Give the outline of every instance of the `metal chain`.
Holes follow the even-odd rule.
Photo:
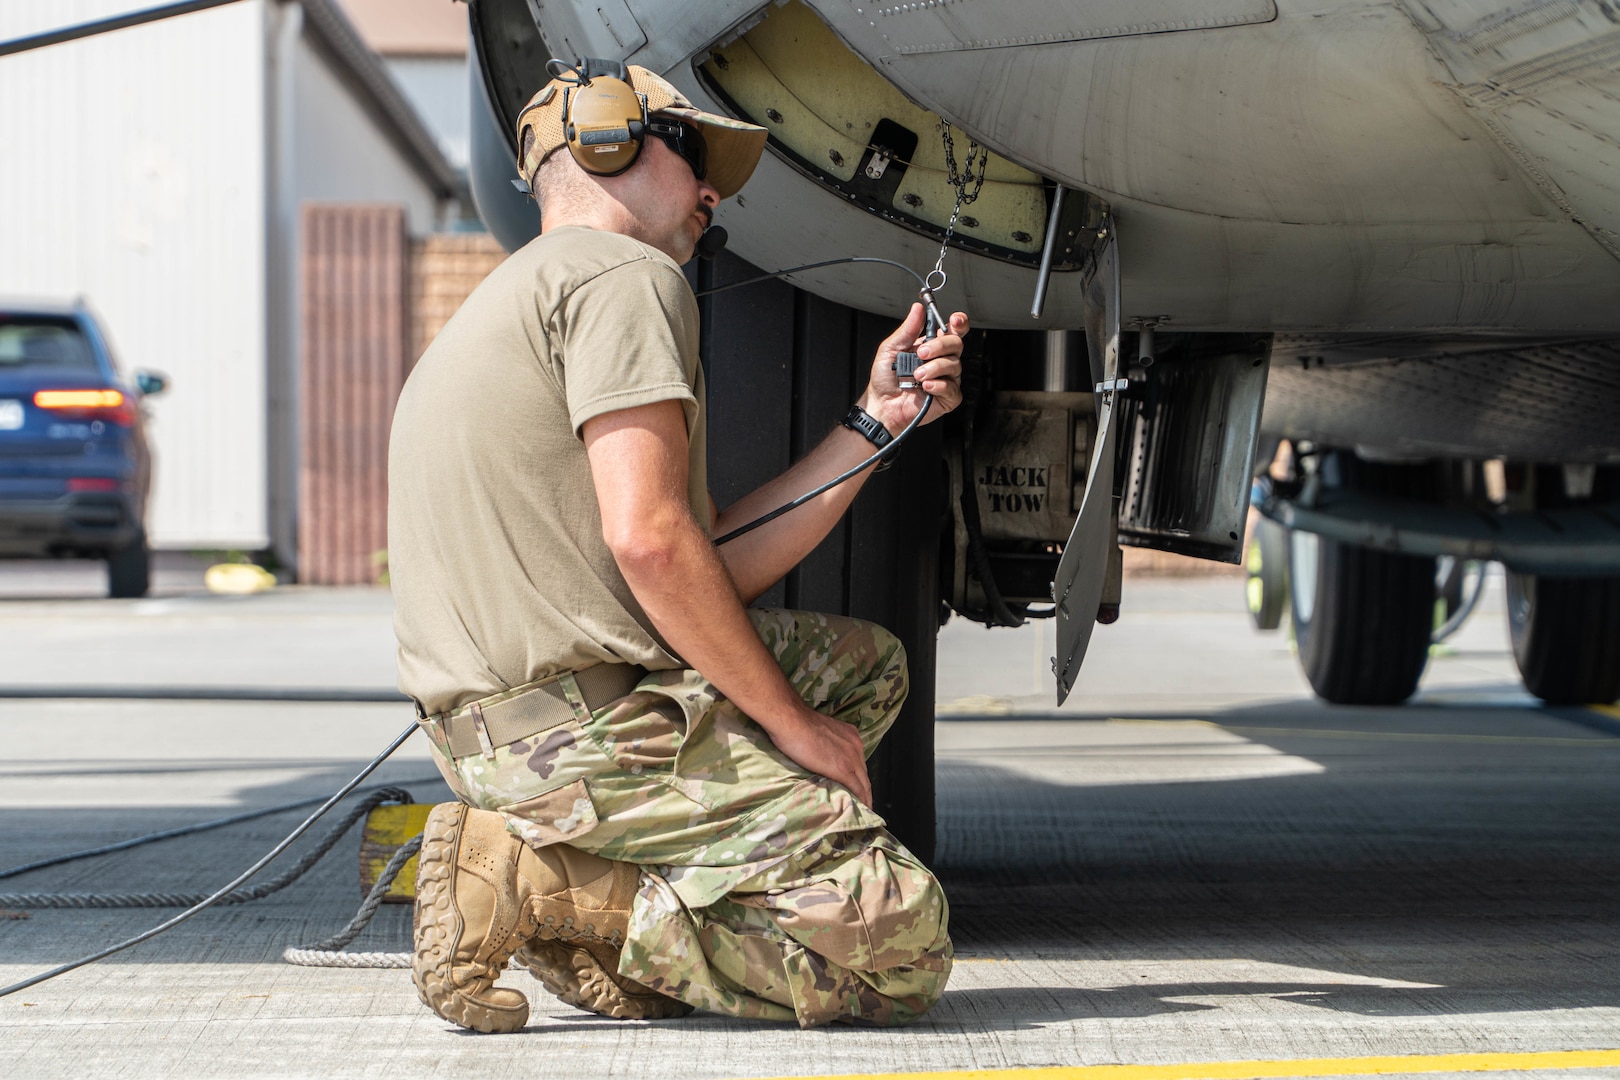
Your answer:
[[[941,127],[947,171],[947,180],[956,191],[956,200],[935,265],[926,278],[925,287],[936,292],[943,288],[948,279],[943,267],[949,244],[957,227],[962,209],[976,200],[984,184],[989,151],[970,138],[964,166],[959,173],[955,152],[955,145],[950,122],[942,118]],[[975,163],[978,171],[975,177]]]

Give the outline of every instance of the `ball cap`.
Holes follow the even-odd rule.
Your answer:
[[[699,126],[707,145],[707,180],[724,200],[736,194],[747,182],[757,165],[767,139],[767,129],[746,122],[698,110],[676,87],[646,68],[628,64],[629,83],[636,92],[646,98],[648,115],[671,116]],[[521,157],[518,165],[525,180],[532,184],[538,167],[548,154],[565,145],[563,118],[564,89],[571,84],[555,78],[532,97],[517,117],[516,128]],[[535,138],[524,155],[525,134],[532,129]]]

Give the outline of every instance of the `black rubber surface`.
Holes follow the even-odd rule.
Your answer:
[[[1335,704],[1394,705],[1413,695],[1427,661],[1433,617],[1434,559],[1400,555],[1353,547],[1323,538],[1320,542],[1314,612],[1308,621],[1295,612],[1295,633],[1303,669],[1316,695]]]
[[[136,598],[145,596],[150,589],[151,553],[143,534],[135,543],[120,551],[112,553],[107,559],[108,583],[108,593],[111,598]]]
[[[1247,577],[1248,599],[1251,616],[1257,629],[1268,631],[1279,628],[1289,602],[1287,573],[1289,549],[1288,532],[1284,526],[1265,518],[1260,518],[1254,523],[1244,561]]]
[[[1590,577],[1568,578],[1510,573],[1508,613],[1515,660],[1529,692],[1552,705],[1610,704],[1620,697],[1620,577]],[[1533,498],[1538,509],[1550,509],[1620,499],[1620,467],[1598,467],[1593,473],[1590,491],[1576,495],[1568,491],[1562,469],[1556,465],[1541,465],[1533,468]]]
[[[1620,578],[1565,578],[1511,574],[1509,610],[1514,656],[1529,692],[1553,705],[1608,704],[1620,698]]]
[[[1427,661],[1435,595],[1435,559],[1425,556],[1411,556],[1361,548],[1320,538],[1314,609],[1309,619],[1301,618],[1298,604],[1293,605],[1294,627],[1301,665],[1315,693],[1334,704],[1391,705],[1406,701],[1415,691]],[[1398,495],[1426,501],[1437,496],[1441,477],[1432,466],[1389,465],[1362,461],[1349,451],[1323,451],[1319,470],[1328,486]],[[1310,587],[1300,580],[1294,589]]]

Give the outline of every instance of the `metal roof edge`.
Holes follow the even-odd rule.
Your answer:
[[[292,0],[305,8],[305,25],[338,67],[338,73],[358,92],[364,106],[383,124],[384,133],[424,176],[439,198],[467,201],[468,196],[464,179],[447,160],[433,136],[398,87],[381,58],[366,45],[351,22],[333,0]]]

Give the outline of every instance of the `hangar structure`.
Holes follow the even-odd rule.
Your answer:
[[[152,369],[168,376],[169,391],[147,403],[156,469],[147,529],[155,548],[273,549],[288,563],[297,558],[301,473],[310,404],[301,371],[307,325],[301,285],[306,273],[301,210],[312,205],[391,207],[399,241],[436,232],[458,216],[463,181],[387,71],[333,0],[246,0],[0,58],[0,137],[9,165],[0,171],[0,297],[84,298],[107,326],[124,369]],[[32,0],[0,5],[0,42],[128,13],[128,0]],[[403,294],[402,265],[372,267],[393,282],[378,287]],[[409,335],[385,363],[408,364]]]

